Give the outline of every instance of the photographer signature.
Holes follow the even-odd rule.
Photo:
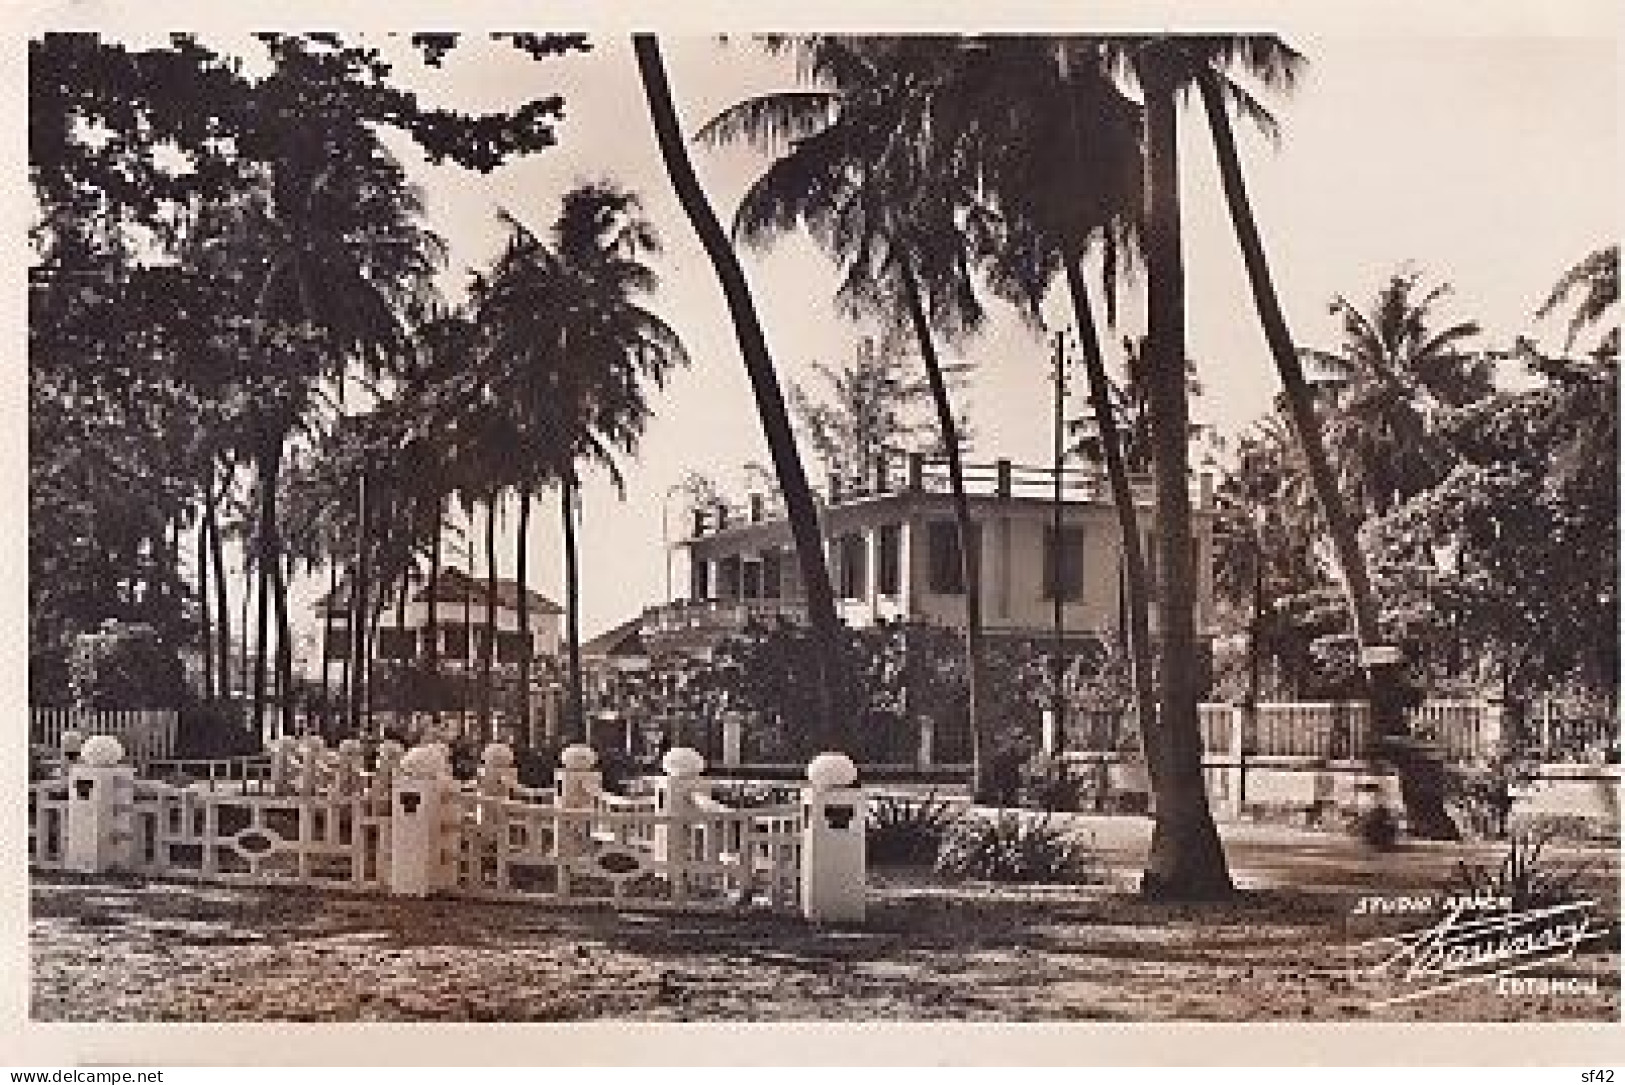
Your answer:
[[[1382,948],[1391,954],[1366,972],[1371,975],[1396,977],[1404,987],[1398,995],[1373,1002],[1373,1006],[1391,1005],[1571,959],[1581,944],[1607,936],[1606,929],[1593,924],[1590,912],[1597,902],[1584,900],[1531,909],[1503,911],[1491,914],[1471,913],[1461,905],[1447,910],[1436,924],[1417,932],[1374,939],[1361,943],[1358,948]]]

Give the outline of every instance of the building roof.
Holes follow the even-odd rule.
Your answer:
[[[604,658],[647,657],[649,653],[641,634],[642,616],[638,615],[582,643],[581,651],[584,656]]]
[[[438,603],[463,604],[465,600],[475,607],[484,607],[488,600],[486,580],[482,577],[472,577],[453,566],[440,570],[434,597]],[[496,582],[495,598],[498,607],[517,611],[521,588],[516,581],[498,578]],[[527,588],[524,594],[532,614],[563,614],[563,607],[532,589]],[[335,592],[324,593],[315,603],[316,613],[325,614],[336,597],[340,607],[347,606],[350,585],[347,579]],[[416,586],[410,599],[415,602],[427,602],[429,597],[427,577],[415,577]]]

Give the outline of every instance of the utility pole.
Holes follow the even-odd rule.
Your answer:
[[[1065,736],[1064,657],[1064,590],[1062,529],[1063,525],[1064,402],[1066,394],[1066,371],[1067,363],[1065,331],[1057,331],[1053,337],[1053,505],[1052,510],[1051,579],[1053,634],[1052,716],[1056,751],[1063,754],[1066,748]]]

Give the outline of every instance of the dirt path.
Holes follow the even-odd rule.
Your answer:
[[[1223,906],[1158,906],[1104,890],[1018,890],[943,884],[915,871],[876,875],[870,923],[857,930],[821,930],[785,917],[668,916],[552,909],[539,906],[350,897],[291,889],[238,889],[36,876],[33,883],[33,1018],[58,1021],[564,1021],[602,1018],[651,1021],[944,1020],[1597,1020],[1619,1018],[1619,954],[1605,947],[1542,973],[1581,977],[1586,991],[1500,996],[1486,983],[1384,1009],[1370,1004],[1392,994],[1392,982],[1355,971],[1373,959],[1352,945],[1382,928],[1350,921],[1346,894],[1261,889]]]

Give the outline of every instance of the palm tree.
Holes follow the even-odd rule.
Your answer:
[[[821,674],[820,719],[815,722],[814,732],[833,745],[841,744],[847,723],[830,693],[845,686],[835,678],[843,667],[840,651],[840,627],[822,541],[817,507],[796,447],[794,432],[764,333],[737,256],[710,205],[688,156],[658,41],[653,34],[635,34],[633,44],[641,80],[661,154],[678,199],[708,254],[726,299],[794,539]]]
[[[1098,44],[1084,39],[985,38],[962,51],[970,60],[942,96],[945,109],[958,111],[964,119],[936,128],[970,134],[963,154],[980,174],[978,189],[997,211],[1002,225],[985,257],[993,289],[1015,302],[1034,321],[1057,273],[1062,270],[1073,307],[1088,383],[1094,446],[1106,468],[1123,550],[1126,629],[1142,748],[1155,791],[1157,778],[1156,699],[1149,617],[1149,577],[1141,543],[1139,519],[1128,475],[1127,437],[1108,375],[1085,273],[1085,256],[1094,248],[1101,253],[1108,321],[1115,320],[1116,286],[1133,266],[1143,199],[1143,120],[1140,109],[1119,92],[1101,69]]]
[[[687,363],[687,355],[673,330],[642,303],[658,284],[647,258],[660,250],[659,240],[635,196],[610,183],[583,184],[565,194],[546,243],[510,216],[510,245],[476,292],[477,311],[488,336],[487,361],[503,401],[513,405],[518,446],[527,461],[519,479],[522,526],[528,526],[528,491],[549,476],[558,482],[566,567],[566,609],[570,704],[567,731],[574,740],[585,736],[579,633],[579,557],[575,532],[580,490],[579,464],[584,460],[604,466],[618,489],[623,487],[615,455],[635,453],[650,413],[644,387],[663,383],[671,367]],[[528,598],[520,579],[520,628],[528,630]],[[528,703],[528,662],[522,662],[522,683]]]
[[[816,37],[789,43],[802,57],[803,76],[829,89],[759,96],[730,107],[699,130],[698,138],[711,144],[744,140],[777,157],[743,197],[733,225],[736,238],[758,245],[801,225],[844,266],[837,298],[853,311],[873,311],[912,331],[924,366],[948,471],[958,539],[961,586],[965,596],[968,712],[972,742],[973,792],[983,798],[989,791],[987,740],[980,707],[983,658],[979,557],[964,479],[960,437],[936,338],[964,335],[981,323],[982,310],[971,285],[970,251],[961,233],[977,234],[981,220],[951,156],[931,153],[944,145],[933,137],[934,115],[923,86],[953,64],[959,46],[953,39]]]
[[[1326,398],[1324,435],[1345,494],[1368,516],[1384,516],[1398,504],[1441,480],[1453,458],[1434,428],[1438,408],[1458,408],[1492,393],[1488,357],[1463,351],[1465,341],[1479,334],[1478,324],[1460,321],[1436,332],[1431,321],[1437,303],[1451,291],[1447,283],[1434,286],[1418,298],[1420,273],[1411,271],[1393,275],[1380,291],[1368,315],[1339,295],[1330,308],[1343,324],[1343,341],[1337,351],[1307,349],[1303,353],[1323,369],[1317,381]]]
[[[1400,669],[1390,652],[1367,651],[1384,646],[1376,599],[1357,537],[1357,528],[1346,507],[1320,431],[1313,393],[1280,305],[1246,189],[1229,113],[1230,105],[1257,121],[1269,117],[1252,97],[1221,75],[1223,68],[1234,62],[1274,85],[1289,86],[1303,59],[1275,36],[1234,36],[1191,40],[1182,71],[1175,71],[1175,86],[1194,82],[1202,97],[1219,166],[1224,195],[1267,342],[1281,378],[1288,413],[1336,555],[1368,679],[1375,731],[1399,774],[1409,829],[1424,837],[1454,839],[1460,834],[1444,809],[1441,776],[1437,762],[1407,743]]]

